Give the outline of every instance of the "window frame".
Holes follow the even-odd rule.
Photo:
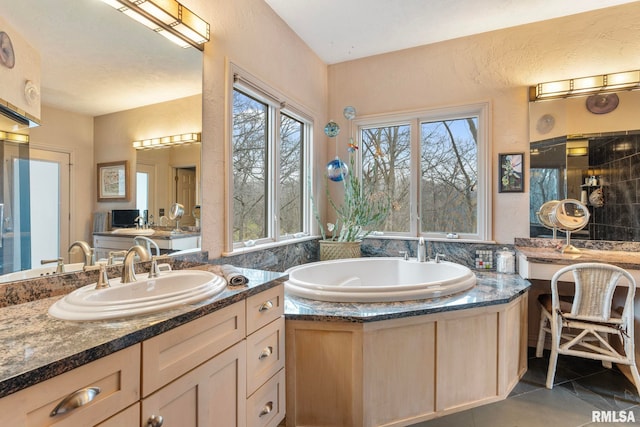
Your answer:
[[[421,140],[420,123],[478,117],[478,183],[477,206],[477,229],[475,233],[458,233],[455,238],[459,241],[475,241],[490,242],[492,238],[492,170],[490,136],[490,102],[481,102],[472,104],[425,110],[396,113],[372,115],[354,119],[354,123],[357,133],[358,144],[362,147],[362,130],[366,128],[395,126],[400,125],[409,125],[411,132],[410,154],[411,158],[410,199],[410,230],[406,232],[384,232],[383,236],[414,237],[424,237],[430,240],[450,240],[446,233],[436,232],[421,232],[420,221],[420,148]],[[363,159],[363,150],[358,150],[358,170],[361,171]],[[376,237],[382,237],[377,233]]]
[[[293,234],[281,235],[279,222],[280,214],[280,139],[281,113],[303,124],[303,145],[301,149],[302,160],[301,164],[300,179],[305,180],[310,173],[312,163],[314,118],[305,108],[290,100],[284,95],[230,61],[227,70],[227,87],[225,147],[226,154],[225,181],[226,202],[225,211],[225,250],[228,254],[247,249],[258,249],[287,242],[308,238],[312,230],[310,195],[309,187],[305,181],[301,186],[302,231]],[[266,206],[266,237],[243,242],[235,242],[233,238],[233,134],[233,94],[236,89],[246,95],[268,106],[267,123],[267,147]]]

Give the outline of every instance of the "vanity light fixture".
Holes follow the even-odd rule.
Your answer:
[[[210,40],[210,28],[209,24],[176,0],[102,0],[102,1],[184,48],[192,46],[202,51],[206,42]]]
[[[640,89],[640,70],[631,71],[607,74],[548,82],[538,84],[529,88],[529,100],[533,101],[589,95],[599,93],[605,93],[626,90]]]
[[[572,157],[579,157],[588,155],[588,147],[570,147],[568,148],[567,149],[567,156]]]
[[[0,141],[11,142],[17,143],[28,144],[29,142],[29,137],[28,135],[10,132],[4,131],[0,131]]]
[[[157,138],[133,141],[132,145],[135,149],[140,150],[159,148],[164,148],[172,146],[201,142],[201,133],[186,133],[181,135],[168,136]]]

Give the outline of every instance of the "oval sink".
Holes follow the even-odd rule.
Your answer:
[[[144,275],[135,282],[122,285],[120,277],[109,280],[110,287],[103,289],[95,289],[95,283],[85,286],[74,291],[54,303],[49,309],[49,314],[54,317],[65,320],[98,320],[122,318],[140,314],[145,314],[173,308],[179,305],[194,303],[213,296],[223,291],[226,286],[226,281],[221,277],[206,271],[188,270],[166,272],[157,278],[149,278]]]
[[[121,228],[119,229],[115,229],[111,231],[111,234],[124,235],[129,235],[138,236],[136,235],[145,236],[152,235],[156,232],[155,231],[154,229],[145,229],[125,228]]]

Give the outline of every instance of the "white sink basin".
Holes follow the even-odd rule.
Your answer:
[[[140,314],[145,314],[173,308],[179,305],[194,303],[213,296],[223,291],[226,286],[226,281],[221,277],[209,272],[192,270],[186,271],[182,270],[163,273],[160,277],[149,279],[146,274],[141,276],[136,282],[125,284],[120,283],[120,277],[109,280],[110,287],[103,289],[95,289],[95,283],[85,286],[74,291],[54,303],[49,309],[49,314],[57,318],[65,320],[98,320],[122,318]]]
[[[155,231],[154,229],[144,229],[126,228],[123,228],[119,229],[115,229],[111,231],[111,234],[122,235],[145,236],[152,235],[156,232]]]

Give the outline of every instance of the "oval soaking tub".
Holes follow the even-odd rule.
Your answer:
[[[387,302],[434,298],[453,294],[467,290],[475,286],[477,276],[466,266],[450,262],[420,262],[398,258],[381,258],[371,257],[325,261],[305,264],[288,269],[289,279],[285,283],[285,289],[288,294],[315,300],[338,302]]]

